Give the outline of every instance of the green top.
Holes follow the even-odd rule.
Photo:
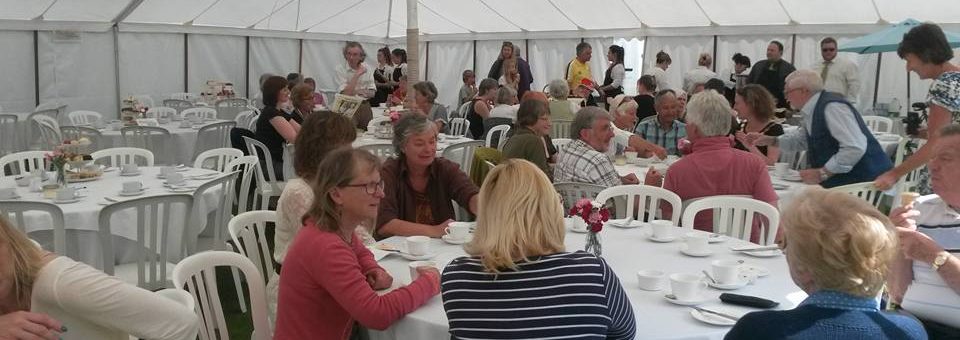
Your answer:
[[[515,130],[514,135],[507,140],[502,150],[503,155],[503,159],[517,158],[526,160],[536,165],[550,178],[552,178],[552,172],[548,164],[547,155],[544,139],[536,134],[530,128],[522,127]]]

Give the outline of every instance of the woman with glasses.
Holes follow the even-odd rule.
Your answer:
[[[478,189],[463,170],[456,163],[436,156],[438,131],[436,125],[423,115],[409,114],[402,117],[397,123],[394,129],[393,143],[398,157],[387,160],[384,165],[383,174],[385,184],[384,197],[377,218],[375,237],[422,235],[438,238],[445,234],[444,230],[455,217],[452,200],[475,214],[477,210],[477,197]]]
[[[357,322],[360,326],[381,330],[414,310],[439,292],[439,273],[434,267],[418,267],[419,277],[408,285],[381,295],[375,291],[391,287],[393,279],[377,262],[355,233],[357,225],[376,216],[383,191],[379,160],[369,152],[342,147],[330,153],[319,165],[316,176],[311,183],[315,198],[303,226],[287,253],[280,279],[279,305],[274,339],[348,339],[357,328]]]

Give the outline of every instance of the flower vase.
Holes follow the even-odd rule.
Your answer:
[[[55,167],[56,173],[56,178],[57,184],[58,184],[63,188],[67,187],[67,179],[66,175],[65,166]]]
[[[593,253],[595,256],[600,257],[602,256],[602,246],[600,242],[598,233],[592,231],[587,233],[587,238],[585,248],[584,250],[587,252]]]

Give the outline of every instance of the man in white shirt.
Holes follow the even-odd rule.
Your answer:
[[[712,62],[712,56],[707,53],[700,53],[697,67],[686,72],[683,78],[683,89],[689,93],[695,93],[694,89],[695,89],[697,85],[703,85],[710,79],[718,77],[716,73],[711,70]]]
[[[957,256],[960,252],[960,125],[954,124],[943,128],[940,133],[940,140],[936,146],[934,158],[928,164],[931,176],[930,181],[934,194],[918,198],[915,203],[894,209],[891,213],[891,220],[897,227],[897,232],[900,239],[900,254],[891,267],[887,284],[892,300],[899,303],[904,310],[918,317],[924,325],[931,339],[960,339],[960,260]]]
[[[856,105],[860,87],[859,71],[857,65],[850,61],[844,58],[837,58],[838,45],[836,40],[830,36],[822,40],[820,44],[823,60],[810,67],[819,74],[824,81],[825,90],[842,94],[851,104]]]

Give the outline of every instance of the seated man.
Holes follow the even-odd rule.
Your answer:
[[[571,142],[558,153],[557,164],[554,170],[554,182],[575,182],[601,185],[607,187],[625,184],[638,184],[639,181],[634,173],[622,177],[618,175],[610,159],[604,153],[609,146],[613,135],[609,116],[603,109],[596,107],[588,107],[580,110],[576,115],[571,125]]]
[[[777,207],[778,197],[772,186],[765,160],[759,156],[734,148],[729,137],[731,109],[723,96],[714,91],[705,91],[693,97],[687,107],[687,131],[693,152],[671,165],[664,180],[660,173],[651,167],[645,179],[647,185],[659,186],[662,178],[664,188],[677,194],[682,200],[719,195],[746,195]],[[712,212],[706,211],[697,215],[693,228],[713,232]],[[755,223],[751,236],[752,243],[760,240],[759,223]],[[672,208],[667,206],[663,208],[664,215],[670,215]]]
[[[688,135],[684,123],[677,120],[681,115],[683,110],[681,104],[673,90],[664,90],[657,93],[655,97],[655,105],[657,112],[656,118],[641,123],[637,125],[635,132],[645,140],[663,147],[666,151],[668,155],[680,155],[678,148],[678,141]]]
[[[667,155],[664,148],[644,140],[639,136],[632,132],[636,125],[638,104],[629,97],[622,94],[609,99],[612,128],[614,133],[614,137],[611,141],[611,144],[606,153],[611,158],[616,156],[617,152],[634,151],[638,152],[639,156],[647,158],[655,156],[663,160]]]
[[[940,142],[936,145],[934,157],[929,163],[930,181],[934,194],[921,197],[914,203],[891,211],[891,219],[898,227],[901,254],[893,264],[887,285],[893,301],[899,303],[904,310],[918,317],[924,325],[931,339],[960,339],[960,259],[956,254],[960,253],[960,125],[954,124],[941,129]]]

